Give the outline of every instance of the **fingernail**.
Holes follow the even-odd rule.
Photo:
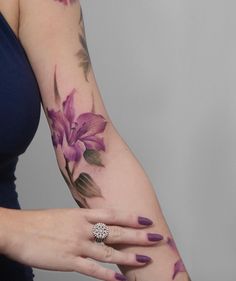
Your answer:
[[[163,236],[161,234],[153,233],[147,233],[148,240],[151,241],[159,241],[163,239]]]
[[[138,219],[139,224],[144,225],[152,225],[153,223],[153,221],[145,217],[139,216]]]
[[[139,262],[145,263],[151,261],[152,260],[149,256],[141,255],[136,254],[136,260]]]
[[[121,274],[116,272],[115,274],[115,278],[118,280],[125,281],[127,280],[127,277]]]

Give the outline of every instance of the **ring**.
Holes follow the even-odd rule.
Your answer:
[[[93,225],[93,227],[92,232],[95,238],[95,241],[98,242],[103,242],[105,240],[109,233],[109,229],[107,225],[103,223],[100,222]]]

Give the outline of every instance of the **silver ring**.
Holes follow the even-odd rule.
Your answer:
[[[109,229],[107,225],[103,223],[99,222],[99,223],[94,224],[92,230],[92,232],[96,242],[103,242],[105,240],[109,233]]]

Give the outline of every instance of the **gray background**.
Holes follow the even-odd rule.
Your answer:
[[[236,97],[235,93],[236,41],[235,1],[201,0],[197,1],[185,0],[151,0],[147,1],[135,0],[122,1],[106,0],[93,1],[85,0],[82,3],[88,43],[93,66],[106,108],[118,130],[141,162],[156,189],[163,210],[189,272],[193,280],[235,281],[236,249],[235,241],[236,231],[235,223],[236,143]],[[16,174],[19,196],[22,208],[77,207],[59,173],[44,112],[36,135],[27,151],[20,159]],[[76,273],[66,273],[35,270],[36,281],[93,280]]]

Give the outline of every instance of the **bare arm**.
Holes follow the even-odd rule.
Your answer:
[[[163,242],[151,247],[117,245],[116,248],[126,252],[141,252],[152,257],[153,262],[145,267],[139,268],[118,265],[122,272],[126,274],[129,280],[147,280],[151,281],[162,280],[189,280],[187,274],[162,213],[154,189],[143,168],[135,156],[115,128],[105,108],[96,82],[87,48],[82,12],[79,1],[73,0],[21,0],[20,38],[29,58],[39,84],[44,109],[49,125],[59,168],[66,182],[73,197],[81,208],[115,207],[142,213],[154,220],[153,232],[161,233],[164,237]]]

